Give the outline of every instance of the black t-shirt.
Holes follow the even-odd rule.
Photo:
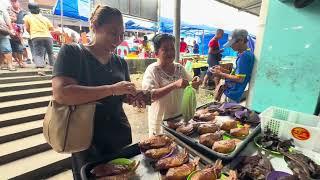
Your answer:
[[[53,77],[58,76],[63,76],[70,77],[76,80],[79,85],[88,86],[93,86],[110,85],[122,81],[130,81],[130,78],[127,64],[125,60],[114,54],[108,64],[101,64],[84,46],[76,44],[65,45],[60,49],[57,60],[54,65],[53,73]],[[131,129],[123,109],[123,96],[109,96],[98,101],[95,114],[95,122],[94,135],[92,145],[97,150],[102,153],[112,153],[131,143]]]

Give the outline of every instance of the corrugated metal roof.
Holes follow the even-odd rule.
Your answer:
[[[244,11],[255,15],[259,16],[260,12],[261,2],[263,0],[215,0],[217,1],[225,4],[240,10],[240,11]]]

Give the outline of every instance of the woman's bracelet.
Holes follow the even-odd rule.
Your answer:
[[[112,96],[115,96],[114,89],[113,85],[110,85],[110,89],[111,89]]]

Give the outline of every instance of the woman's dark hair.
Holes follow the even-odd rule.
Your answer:
[[[28,4],[28,8],[31,13],[34,14],[39,14],[40,12],[40,8],[38,4],[36,3],[34,3],[32,2]]]
[[[173,35],[167,34],[157,34],[153,37],[152,41],[154,45],[155,52],[158,53],[159,50],[161,46],[161,43],[166,40],[170,40],[174,42],[175,41],[175,37]]]
[[[98,27],[105,24],[111,23],[112,19],[113,21],[115,17],[122,17],[122,14],[118,9],[109,7],[110,6],[104,6],[98,5],[91,15],[90,20],[91,24],[97,27]]]

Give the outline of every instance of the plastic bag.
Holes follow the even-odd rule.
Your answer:
[[[181,106],[182,115],[185,121],[187,121],[191,119],[193,117],[196,110],[197,103],[196,98],[196,91],[192,86],[191,84],[185,88],[182,100],[182,108]]]
[[[187,61],[185,65],[185,68],[187,72],[190,76],[193,76],[193,72],[192,63],[191,61]]]

